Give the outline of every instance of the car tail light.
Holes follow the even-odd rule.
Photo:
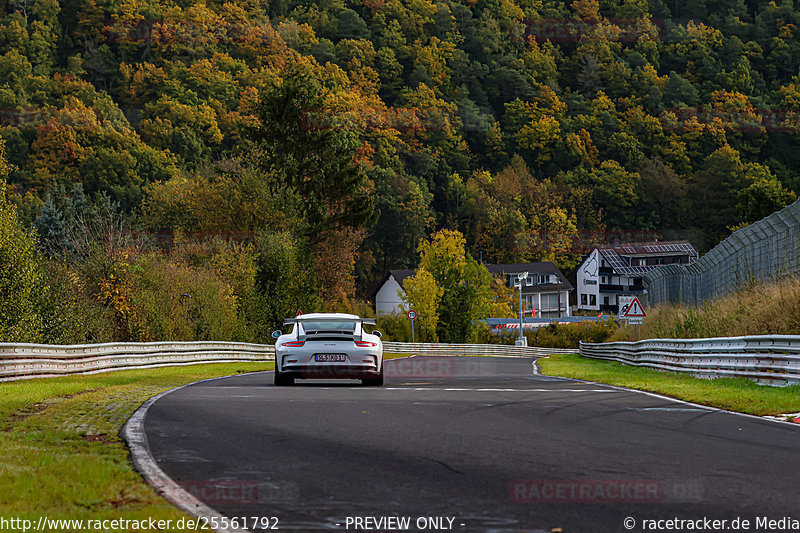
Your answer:
[[[282,344],[283,347],[300,347],[304,346],[305,341],[290,341]]]
[[[368,341],[354,341],[357,347],[371,347],[376,346],[376,343]]]

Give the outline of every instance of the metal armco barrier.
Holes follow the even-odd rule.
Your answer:
[[[257,361],[265,361],[274,359],[274,346],[240,343],[218,342],[158,342],[154,343],[113,343],[86,345],[49,345],[0,343],[0,381],[32,377],[49,377],[67,374],[100,372],[116,370],[209,363]]]
[[[445,356],[468,355],[503,356],[536,357],[562,353],[576,353],[576,349],[559,349],[532,347],[521,347],[509,345],[489,344],[456,344],[434,343],[416,343],[384,342],[384,353],[409,353],[423,355],[438,355]]]
[[[51,377],[68,374],[93,373],[117,370],[210,363],[273,361],[275,352],[274,345],[267,345],[225,342],[156,342],[152,343],[114,343],[83,345],[53,345],[0,343],[0,381],[39,377]],[[408,353],[424,355],[484,355],[529,357],[576,351],[567,349],[550,349],[501,345],[401,343],[384,342],[384,353]]]
[[[579,352],[584,357],[617,361],[625,364],[675,372],[685,372],[702,378],[740,377],[774,385],[800,384],[800,336],[776,335],[699,339],[652,339],[635,342],[581,343]]]

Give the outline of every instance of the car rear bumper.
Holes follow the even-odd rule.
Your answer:
[[[301,364],[285,364],[281,372],[288,377],[311,379],[361,379],[379,376],[380,372],[375,364],[365,364],[361,365],[345,364]]]

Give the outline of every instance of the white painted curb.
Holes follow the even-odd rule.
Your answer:
[[[203,503],[171,479],[157,464],[151,453],[144,427],[144,422],[148,409],[157,401],[164,396],[193,384],[224,379],[233,376],[225,376],[200,381],[177,387],[159,394],[149,399],[140,406],[128,420],[119,433],[128,446],[134,467],[159,494],[181,510],[194,517],[204,519],[211,523],[213,517],[218,519],[224,515]],[[217,533],[249,533],[248,529],[217,529]]]

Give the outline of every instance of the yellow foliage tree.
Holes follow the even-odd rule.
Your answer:
[[[416,321],[420,328],[418,339],[423,342],[438,342],[438,336],[436,331],[439,318],[438,308],[443,294],[443,289],[436,282],[432,274],[423,267],[416,271],[414,275],[406,279],[404,283],[404,292],[400,292],[400,296],[408,309],[412,309],[417,312]]]

